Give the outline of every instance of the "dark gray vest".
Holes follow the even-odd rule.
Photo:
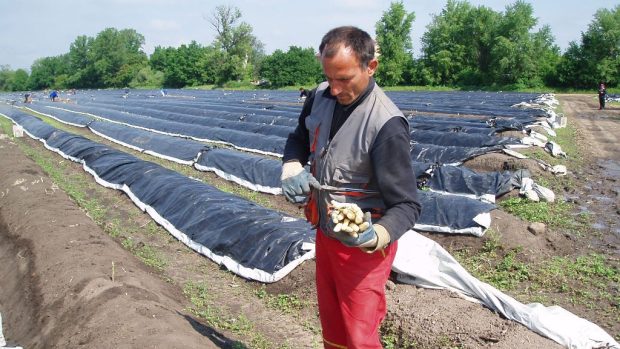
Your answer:
[[[373,188],[370,184],[372,179],[373,171],[370,155],[370,151],[377,135],[386,122],[393,117],[399,116],[406,120],[403,114],[376,84],[366,98],[351,114],[329,143],[329,137],[336,100],[323,97],[324,90],[328,87],[328,83],[324,82],[318,86],[310,115],[304,120],[310,136],[311,153],[310,158],[312,173],[320,183],[340,188],[347,188],[366,189],[377,192],[378,188]],[[365,211],[370,210],[380,215],[383,211],[385,206],[380,194],[359,194],[347,193],[346,189],[342,192],[328,191],[314,191],[313,195],[317,198],[321,229],[326,233],[327,211],[327,204],[332,200],[343,202],[355,203]]]

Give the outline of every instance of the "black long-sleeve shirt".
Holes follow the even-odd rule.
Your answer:
[[[373,170],[372,181],[376,183],[386,207],[386,211],[384,215],[377,223],[383,226],[390,235],[391,241],[395,241],[414,225],[419,216],[421,207],[418,201],[416,179],[410,159],[410,141],[409,128],[407,122],[400,117],[395,116],[386,122],[379,132],[370,150],[370,154]],[[297,160],[306,165],[309,158],[310,152],[309,132],[305,126],[305,118],[310,114],[316,91],[312,90],[305,102],[296,129],[289,135],[284,152],[283,162]],[[330,133],[330,140],[345,122],[355,108],[367,98],[375,84],[372,78],[368,87],[351,105],[344,106],[336,102]],[[324,92],[324,97],[334,99],[328,87]]]

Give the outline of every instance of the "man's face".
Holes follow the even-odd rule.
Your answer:
[[[373,59],[366,68],[361,68],[360,63],[352,50],[347,47],[340,46],[336,54],[332,57],[326,57],[321,54],[320,58],[324,74],[330,86],[331,93],[341,105],[348,105],[355,101],[365,90],[368,85],[370,78],[375,72],[377,65],[377,60]]]

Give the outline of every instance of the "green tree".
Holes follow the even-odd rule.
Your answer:
[[[218,76],[216,80],[223,81],[240,80],[246,78],[251,78],[255,76],[254,70],[263,54],[264,46],[252,33],[253,30],[251,26],[245,22],[239,22],[242,16],[241,12],[238,8],[231,6],[222,5],[217,6],[212,16],[207,19],[217,33],[214,46],[221,49],[224,53],[225,59],[224,64],[218,72],[224,76]]]
[[[205,49],[199,44],[193,41],[188,45],[183,44],[178,48],[167,47],[169,48],[156,47],[150,58],[150,66],[154,69],[163,73],[164,78],[163,84],[168,87],[174,87],[195,86],[203,83],[202,74],[202,69],[204,66]]]
[[[380,54],[378,58],[380,63],[376,75],[377,81],[383,85],[393,86],[403,82],[405,72],[407,67],[411,67],[413,62],[413,56],[412,51],[413,47],[410,33],[415,16],[414,12],[408,13],[402,1],[392,2],[388,11],[384,12],[380,20],[376,24],[376,39],[378,46],[378,50]]]
[[[417,69],[418,76],[435,84],[476,86],[487,85],[523,87],[540,86],[554,80],[559,59],[559,49],[555,43],[548,26],[543,26],[538,32],[531,32],[538,20],[533,16],[533,9],[531,5],[520,0],[506,7],[506,11],[502,14],[483,6],[474,7],[465,1],[448,0],[446,6],[439,15],[435,16],[422,38],[422,66]]]
[[[277,87],[304,85],[313,85],[321,81],[322,77],[322,70],[320,64],[316,58],[316,53],[313,48],[308,48],[304,49],[296,46],[291,46],[286,53],[281,50],[277,50],[272,54],[265,57],[261,65],[260,72],[260,77],[269,81],[272,87]]]
[[[144,37],[132,29],[128,29],[118,30],[114,28],[107,28],[98,34],[92,43],[91,58],[95,73],[98,78],[97,83],[100,87],[122,87],[127,86],[140,69],[144,67],[147,61],[147,55],[140,49],[144,42]]]
[[[139,71],[129,84],[129,87],[134,88],[159,88],[164,86],[164,74],[160,71],[153,70],[150,66],[146,66]]]
[[[23,69],[17,69],[14,73],[12,77],[10,89],[13,91],[25,91],[29,89],[29,75],[27,71]]]
[[[10,67],[11,66],[5,65],[0,65],[0,91],[9,91],[10,89],[10,82],[12,78],[13,72]]]
[[[68,53],[71,72],[70,81],[71,86],[77,88],[88,88],[100,86],[98,82],[99,78],[94,68],[92,50],[94,38],[82,35],[77,37],[75,41],[70,46],[69,53]]]
[[[532,5],[518,0],[515,4],[508,6],[498,25],[494,45],[491,52],[492,58],[490,66],[493,82],[500,85],[515,84],[522,83],[532,78],[530,74],[534,68],[534,57],[530,57],[532,46],[529,35],[530,30],[536,25],[537,20],[533,16],[533,10]]]
[[[558,75],[561,83],[569,86],[581,88],[592,88],[601,80],[607,82],[608,86],[617,86],[620,82],[620,4],[611,9],[600,9],[596,12],[592,21],[589,25],[587,31],[582,33],[580,44],[572,41],[563,56]]]
[[[38,90],[50,88],[57,88],[57,89],[69,87],[65,85],[60,85],[66,83],[66,80],[61,79],[57,80],[56,77],[63,75],[67,76],[70,73],[69,58],[68,54],[59,55],[59,56],[39,58],[31,66],[31,72],[29,82],[30,88],[34,90]]]
[[[466,32],[468,22],[472,27],[476,24],[474,9],[468,2],[461,2],[453,0],[449,0],[438,16],[434,15],[432,20],[422,38],[422,60],[431,83],[438,85],[450,85],[456,83],[458,75],[466,71],[478,72],[476,54],[470,51],[480,46],[472,42],[473,36]]]
[[[24,91],[29,89],[29,77],[28,72],[23,69],[11,70],[10,66],[6,65],[0,65],[0,91]]]

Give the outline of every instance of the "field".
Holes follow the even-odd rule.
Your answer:
[[[0,136],[0,270],[3,285],[0,289],[0,307],[7,339],[26,348],[84,347],[223,348],[319,348],[321,341],[315,300],[313,260],[307,260],[274,284],[249,281],[228,271],[185,246],[143,212],[122,192],[101,187],[81,165],[62,158],[28,137],[13,139],[9,121],[0,117],[3,132]],[[464,165],[479,172],[500,171],[507,165],[531,170],[537,181],[554,190],[558,199],[555,204],[523,202],[514,191],[502,196],[496,210],[491,211],[492,224],[483,237],[434,233],[422,233],[448,250],[469,272],[522,302],[557,305],[600,326],[616,340],[620,339],[619,204],[620,156],[617,152],[620,118],[620,106],[611,104],[607,110],[598,111],[594,95],[559,95],[560,109],[568,118],[569,127],[559,130],[556,140],[570,156],[559,160],[538,149],[525,151],[533,158],[567,165],[570,174],[559,178],[541,170],[535,160],[516,160],[500,153],[487,153],[466,161]],[[562,348],[557,343],[476,303],[470,302],[448,291],[419,288],[393,280],[388,285],[388,314],[382,328],[384,348]],[[47,123],[203,181],[219,189],[295,217],[301,217],[301,210],[278,196],[250,191],[208,172],[202,172],[117,145],[84,129],[63,124],[38,114]],[[546,230],[534,234],[527,229],[531,222],[545,222]],[[417,114],[416,106],[407,108]]]

